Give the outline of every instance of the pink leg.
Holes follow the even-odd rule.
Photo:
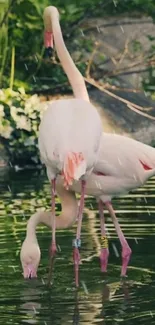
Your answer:
[[[86,183],[83,179],[81,182],[81,196],[79,210],[78,219],[77,223],[78,221],[77,229],[76,238],[77,239],[73,240],[73,258],[74,262],[75,278],[75,282],[77,288],[79,285],[79,268],[80,256],[79,249],[81,246],[81,238],[80,240],[81,232],[82,221],[84,206],[85,187]]]
[[[99,208],[100,219],[101,231],[101,252],[100,256],[101,270],[103,272],[107,272],[108,258],[109,256],[108,241],[106,234],[105,225],[105,221],[103,208],[104,206],[102,201],[100,199],[98,204]]]
[[[50,250],[51,263],[50,264],[49,281],[50,283],[53,267],[54,259],[57,251],[56,244],[56,228],[55,211],[55,195],[56,183],[56,179],[54,179],[51,181],[52,193],[52,205],[51,203],[52,211],[52,240]]]
[[[126,276],[127,268],[131,255],[132,252],[122,231],[119,224],[112,206],[111,202],[106,202],[105,205],[107,208],[110,214],[112,219],[117,233],[122,247],[122,261],[121,276]]]

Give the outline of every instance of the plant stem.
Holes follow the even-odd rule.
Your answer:
[[[15,46],[13,46],[12,49],[11,64],[11,68],[10,83],[10,89],[14,88],[13,87],[14,78],[15,66]]]
[[[4,26],[1,29],[0,46],[1,50],[0,52],[0,56],[2,56],[2,59],[0,67],[0,89],[2,86],[2,84],[5,67],[7,57],[8,47],[8,31],[7,26],[2,25]],[[3,37],[4,39],[4,45],[3,42]]]

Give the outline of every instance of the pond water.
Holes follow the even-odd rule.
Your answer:
[[[91,198],[86,198],[86,211],[83,222],[82,231],[82,264],[80,268],[80,289],[75,291],[72,258],[72,241],[76,230],[75,226],[68,230],[58,230],[57,235],[57,241],[61,248],[55,264],[54,282],[50,289],[46,284],[48,272],[48,252],[51,236],[50,230],[41,224],[37,229],[37,234],[42,253],[42,257],[37,280],[23,280],[19,256],[21,245],[24,239],[27,219],[40,207],[50,208],[50,187],[44,174],[39,171],[28,171],[24,170],[16,172],[9,171],[0,177],[0,277],[0,324],[50,324],[54,325],[67,324],[81,325],[96,324],[104,325],[127,324],[155,324],[155,205],[155,179],[150,180],[144,187],[129,194],[129,195],[113,201],[116,212],[123,230],[133,251],[132,257],[128,271],[128,278],[124,283],[120,279],[121,253],[120,245],[111,222],[107,214],[107,226],[110,238],[110,254],[108,272],[106,277],[101,274],[98,256],[100,249],[99,239],[100,229],[99,219],[95,200]],[[57,201],[57,212],[61,207],[59,201]]]

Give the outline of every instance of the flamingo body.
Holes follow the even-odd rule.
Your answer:
[[[151,177],[155,175],[155,149],[148,145],[142,143],[133,139],[120,135],[116,135],[108,133],[103,133],[101,143],[100,145],[98,158],[92,174],[87,178],[86,187],[86,194],[97,197],[101,197],[104,203],[105,201],[110,200],[114,197],[127,193],[131,190],[137,188],[141,186]],[[74,182],[70,188],[74,191],[80,193],[80,186],[79,182]],[[59,177],[59,185],[61,181]]]
[[[101,121],[96,110],[92,104],[82,99],[69,99],[67,100],[58,100],[50,105],[44,115],[40,125],[39,136],[39,147],[41,155],[41,159],[47,167],[48,171],[48,176],[51,180],[56,174],[61,174],[64,167],[66,157],[68,153],[73,152],[82,153],[86,164],[81,164],[81,170],[78,171],[78,165],[73,178],[78,180],[86,171],[90,172],[96,162],[99,148],[102,131]]]

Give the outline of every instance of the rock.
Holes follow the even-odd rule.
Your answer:
[[[94,45],[99,44],[93,57],[92,66],[90,73],[93,78],[103,83],[105,78],[109,77],[110,82],[122,90],[111,91],[121,97],[143,107],[152,107],[151,111],[141,111],[155,117],[155,103],[148,97],[146,97],[142,89],[142,79],[148,76],[148,69],[147,58],[152,44],[148,36],[155,36],[155,26],[151,17],[117,16],[118,17],[96,18],[87,18],[80,27],[83,31],[84,36],[87,41],[93,40]],[[141,115],[133,111],[125,104],[92,86],[89,93],[92,100],[99,110],[101,115],[105,132],[113,132],[121,134],[125,134],[145,143],[150,144],[155,144],[155,121]],[[84,62],[88,57],[88,53],[86,53],[83,58]],[[127,90],[129,89],[133,90],[138,89],[137,93]],[[92,53],[90,53],[89,58],[92,59]],[[79,31],[79,38],[81,36]]]
[[[96,107],[98,107],[100,113],[102,117],[103,125],[105,132],[112,132],[125,135],[130,136],[137,140],[138,140],[147,144],[155,144],[155,121],[141,115],[129,109],[127,105],[114,98],[95,88],[90,91],[90,96]],[[148,107],[152,106],[153,109],[148,112],[147,113],[155,117],[155,103],[149,99],[145,97],[144,93],[134,93],[126,91],[114,91],[112,92],[136,104],[144,107]]]
[[[94,40],[94,46],[96,42],[100,44],[95,55],[93,61],[100,70],[100,75],[107,77],[112,76],[123,76],[124,81],[129,82],[134,88],[141,88],[142,77],[147,76],[148,67],[147,60],[150,48],[154,44],[149,39],[148,35],[155,37],[155,26],[151,17],[131,17],[118,16],[116,17],[110,17],[101,19],[97,18],[91,19],[87,19],[82,26],[86,40]]]

